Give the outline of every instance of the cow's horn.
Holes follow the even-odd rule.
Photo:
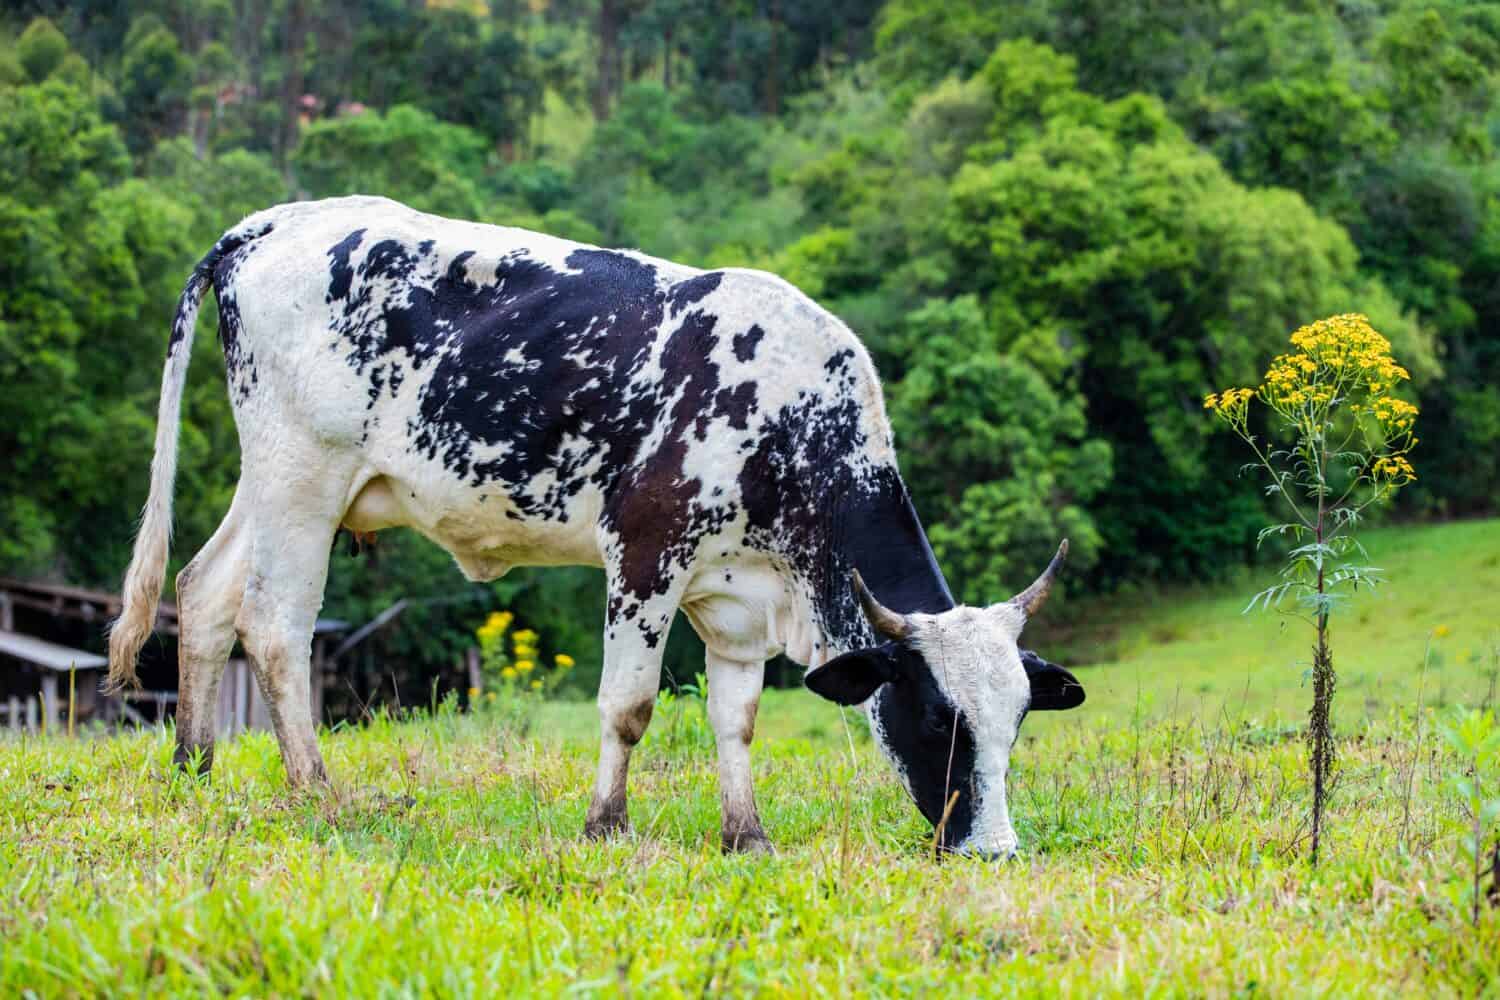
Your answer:
[[[852,581],[855,593],[866,617],[877,634],[893,640],[902,640],[910,635],[911,625],[905,616],[890,610],[879,603],[866,587],[857,569],[852,571]]]
[[[1064,561],[1069,547],[1068,539],[1064,539],[1046,569],[1028,588],[1011,598],[1009,603],[1022,609],[1028,617],[1035,614],[1045,602],[1050,593],[1059,569]]]

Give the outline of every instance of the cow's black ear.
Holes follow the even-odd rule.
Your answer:
[[[1067,670],[1028,651],[1022,651],[1022,661],[1030,680],[1031,694],[1030,709],[1040,711],[1073,709],[1085,702],[1085,692],[1080,682]]]
[[[879,646],[855,651],[841,655],[808,672],[804,679],[807,688],[822,697],[842,705],[856,705],[866,700],[882,685],[897,678],[899,665],[893,642]]]

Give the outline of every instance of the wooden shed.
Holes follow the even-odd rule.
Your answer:
[[[71,716],[77,723],[160,722],[176,712],[176,640],[179,625],[176,605],[165,600],[159,605],[154,631],[160,641],[147,644],[140,669],[145,689],[120,696],[105,696],[100,689],[105,667],[105,625],[121,610],[118,594],[71,586],[0,577],[0,719],[13,728],[63,724]],[[246,660],[230,659],[221,686],[217,716],[218,733],[225,737],[249,729],[271,729],[269,711]],[[334,681],[326,643],[349,630],[343,621],[319,618],[315,627],[311,689],[314,718],[321,717],[324,689]]]
[[[0,710],[9,729],[53,727],[81,715],[92,716],[96,713],[101,677],[108,663],[105,657],[0,628],[0,656],[23,664],[37,675],[39,697],[23,697],[13,689],[7,695]]]

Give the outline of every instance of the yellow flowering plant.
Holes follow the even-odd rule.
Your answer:
[[[485,691],[471,691],[471,703],[517,716],[517,721],[526,721],[528,705],[554,692],[575,665],[575,659],[564,653],[554,654],[550,667],[546,666],[539,652],[539,634],[530,628],[509,632],[515,616],[508,611],[491,612],[475,632],[479,647]]]
[[[1255,595],[1246,609],[1280,607],[1289,596],[1316,633],[1312,664],[1313,698],[1308,731],[1314,791],[1310,857],[1316,864],[1333,759],[1330,711],[1336,681],[1329,632],[1330,615],[1354,590],[1379,584],[1378,570],[1353,561],[1365,554],[1355,535],[1363,514],[1417,479],[1408,455],[1418,443],[1414,430],[1418,409],[1397,394],[1411,376],[1391,355],[1391,344],[1360,314],[1342,314],[1304,326],[1291,335],[1292,351],[1274,358],[1258,387],[1231,388],[1205,396],[1203,406],[1248,444],[1257,459],[1244,468],[1267,476],[1266,493],[1280,500],[1293,519],[1265,527],[1256,544],[1276,535],[1294,541],[1279,582]],[[1264,440],[1252,429],[1261,425],[1254,403],[1263,406],[1268,432]]]

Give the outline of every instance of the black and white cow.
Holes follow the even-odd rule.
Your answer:
[[[179,761],[200,750],[211,760],[217,685],[237,636],[266,694],[290,783],[326,779],[308,699],[310,639],[323,594],[330,543],[341,524],[361,533],[408,525],[449,550],[469,579],[494,580],[515,565],[601,565],[609,585],[599,706],[603,746],[585,831],[594,836],[625,828],[627,763],[652,714],[666,629],[680,607],[707,646],[708,712],[718,743],[725,846],[766,847],[753,796],[749,752],[766,658],[781,652],[810,667],[805,684],[826,699],[864,707],[876,738],[925,816],[936,824],[956,790],[943,842],[958,850],[1008,856],[1017,847],[1004,790],[1010,752],[1027,710],[1074,708],[1084,693],[1071,674],[1017,647],[1022,628],[1046,596],[1064,552],[1023,595],[986,608],[955,606],[900,477],[879,382],[866,350],[844,324],[776,276],[742,269],[699,271],[632,252],[604,250],[526,231],[436,218],[380,198],[355,197],[280,206],[252,216],[224,235],[193,271],[178,306],[165,366],[150,491],[110,646],[113,682],[133,683],[137,653],[149,632],[165,575],[180,406],[198,307],[210,283],[219,303],[220,333],[242,453],[241,479],[224,523],[176,579],[180,618]]]

